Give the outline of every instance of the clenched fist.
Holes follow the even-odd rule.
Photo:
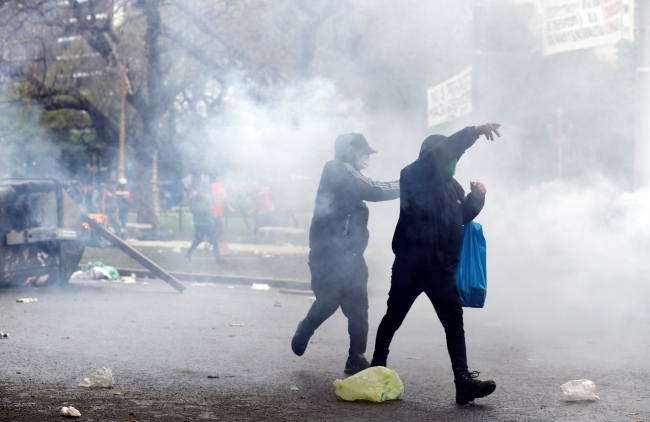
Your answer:
[[[471,193],[475,195],[476,198],[480,199],[484,199],[487,191],[485,187],[482,183],[478,182],[470,182],[470,185]]]

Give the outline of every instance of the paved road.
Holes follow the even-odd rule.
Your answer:
[[[80,409],[83,421],[285,420],[380,421],[417,420],[462,421],[650,421],[650,329],[647,324],[631,321],[612,326],[589,323],[590,315],[575,315],[577,319],[546,324],[524,318],[505,321],[490,309],[466,311],[470,369],[482,371],[481,377],[496,379],[498,391],[469,408],[454,405],[454,390],[442,331],[426,298],[420,298],[396,338],[388,364],[399,372],[406,389],[402,400],[380,404],[350,403],[337,400],[330,382],[341,377],[347,350],[346,322],[340,311],[317,332],[304,357],[291,355],[289,342],[298,321],[310,306],[306,297],[282,295],[277,290],[253,291],[244,286],[191,286],[181,295],[159,281],[148,285],[90,284],[54,289],[0,291],[0,330],[11,333],[9,338],[0,340],[0,421],[38,421],[61,420],[57,409],[68,404]],[[587,378],[595,381],[600,402],[565,403],[558,388],[565,380]],[[117,385],[112,389],[89,389],[76,386],[81,379],[102,366],[112,367]],[[385,308],[383,295],[371,298],[371,338]],[[37,303],[15,303],[18,297],[39,297]],[[235,328],[231,323],[246,324]]]

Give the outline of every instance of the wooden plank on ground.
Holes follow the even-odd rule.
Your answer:
[[[90,226],[93,231],[108,241],[151,272],[154,276],[159,278],[166,282],[180,292],[182,292],[185,288],[177,279],[160,267],[137,250],[126,244],[123,240],[104,228],[86,214],[82,215],[82,217],[85,222]]]

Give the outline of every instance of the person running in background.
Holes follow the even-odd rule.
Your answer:
[[[248,214],[254,216],[255,221],[254,236],[258,237],[259,228],[266,226],[271,226],[273,213],[275,209],[269,195],[270,188],[267,184],[256,183],[252,186],[255,192],[252,196],[253,202],[253,207],[249,210]]]
[[[227,206],[230,212],[234,211],[227,202],[228,195],[226,190],[221,183],[221,178],[216,176],[211,186],[215,204],[212,214],[217,240],[220,240],[223,230],[223,224],[222,219],[224,215],[224,210]]]
[[[468,368],[462,306],[455,278],[455,272],[459,264],[463,225],[473,220],[484,207],[486,190],[482,183],[471,182],[471,192],[466,196],[464,190],[454,177],[457,162],[482,134],[493,141],[493,132],[499,136],[499,124],[485,124],[474,127],[468,127],[448,137],[441,135],[432,135],[423,140],[418,159],[400,172],[400,214],[392,242],[392,248],[395,255],[386,313],[378,327],[372,366],[386,366],[391,341],[418,296],[423,292],[428,296],[445,331],[448,351],[455,380],[457,404],[464,405],[477,398],[485,397],[495,391],[496,385],[493,380],[483,381],[477,380],[479,372],[469,372]]]
[[[118,180],[118,184],[115,190],[115,192],[118,198],[119,218],[122,228],[126,227],[127,220],[130,207],[133,201],[133,194],[131,189],[127,185],[127,178],[121,178]]]
[[[212,213],[215,205],[214,199],[210,185],[206,182],[202,182],[196,191],[192,192],[190,198],[190,210],[193,215],[195,235],[194,239],[186,256],[186,261],[191,262],[191,257],[194,251],[206,236],[210,243],[214,246],[213,251],[217,263],[225,262],[220,255]]]

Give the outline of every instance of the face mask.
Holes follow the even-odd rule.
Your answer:
[[[367,168],[369,166],[370,158],[368,154],[362,156],[357,159],[357,168],[360,170]]]
[[[456,167],[458,160],[459,159],[454,159],[445,169],[445,174],[450,177],[452,177],[455,175]]]

